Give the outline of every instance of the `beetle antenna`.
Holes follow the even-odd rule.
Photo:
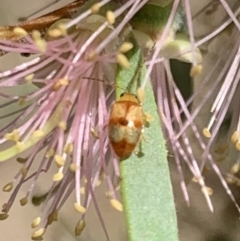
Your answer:
[[[109,85],[115,88],[118,88],[124,91],[125,91],[125,89],[109,81],[99,79],[90,77],[84,77],[83,75],[82,79],[94,80],[97,81],[105,83],[107,85]]]
[[[149,49],[147,53],[145,58],[141,58],[141,64],[139,66],[138,70],[136,71],[134,76],[133,77],[131,82],[130,82],[131,84],[129,88],[130,92],[132,92],[131,89],[132,89],[134,84],[138,79],[141,72],[144,64],[145,62],[153,51],[156,45],[156,42],[154,42],[153,46]]]

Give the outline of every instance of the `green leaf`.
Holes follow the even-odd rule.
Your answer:
[[[149,2],[150,3],[144,5],[133,17],[130,21],[131,27],[135,30],[141,31],[142,32],[148,35],[154,42],[160,39],[160,38],[169,19],[173,4],[173,1],[169,1],[165,0],[164,1],[160,1],[156,4],[157,1]],[[184,13],[181,7],[178,7],[178,9],[175,15],[171,29],[169,33],[169,38],[172,38],[177,31],[182,31],[184,26],[184,16],[183,18]]]
[[[172,189],[167,159],[167,153],[161,127],[153,92],[150,81],[145,91],[146,95],[146,99],[143,105],[144,111],[149,113],[154,118],[149,127],[144,129],[144,136],[146,139],[141,142],[142,150],[144,156],[140,158],[134,154],[128,159],[121,161],[120,165],[122,181],[121,187],[122,191],[123,201],[130,241],[178,241],[178,235],[176,214]],[[140,50],[136,47],[127,55],[131,66],[129,69],[122,69],[118,72],[117,81],[118,86],[126,87],[141,66],[142,59]],[[146,69],[142,68],[140,76],[138,79],[143,80]],[[117,96],[119,95],[117,90]]]
[[[172,2],[174,1],[172,0],[159,0],[161,1],[157,0],[149,0],[148,3],[149,4],[150,4],[158,6],[164,7],[168,5]]]
[[[171,59],[170,62],[171,70],[173,78],[183,97],[186,102],[192,95],[193,93],[193,81],[189,73],[190,73],[192,66],[190,63],[183,62],[175,59]]]

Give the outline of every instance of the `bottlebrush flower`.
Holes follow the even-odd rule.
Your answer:
[[[44,206],[46,205],[53,190],[59,187],[50,206],[46,210],[44,215],[35,219],[31,225],[38,228],[31,238],[36,239],[42,236],[47,226],[56,219],[57,212],[64,203],[71,192],[75,189],[76,197],[75,207],[83,216],[76,227],[75,234],[79,235],[84,228],[84,214],[92,199],[97,207],[93,191],[100,181],[104,172],[108,181],[111,203],[117,203],[113,181],[108,173],[108,166],[111,159],[115,169],[115,175],[119,176],[118,166],[116,157],[112,156],[108,143],[107,127],[108,119],[107,109],[114,99],[113,87],[97,80],[102,80],[110,85],[115,78],[115,72],[117,60],[123,55],[120,51],[128,44],[120,42],[116,36],[101,47],[100,43],[104,43],[104,38],[112,32],[111,22],[100,15],[90,15],[95,10],[91,9],[87,11],[86,17],[71,34],[48,43],[40,35],[37,31],[32,33],[32,39],[27,37],[28,44],[13,43],[11,47],[23,53],[35,54],[41,51],[42,55],[17,67],[12,70],[1,73],[1,86],[15,86],[30,82],[42,88],[26,96],[12,96],[1,93],[9,101],[0,107],[7,108],[10,104],[18,102],[20,106],[19,110],[10,114],[20,113],[15,119],[1,130],[1,143],[11,142],[11,147],[1,152],[2,161],[23,152],[28,148],[33,147],[31,154],[25,158],[17,158],[17,162],[24,164],[13,180],[4,186],[3,191],[11,191],[17,179],[18,183],[8,202],[4,205],[1,219],[6,219],[16,196],[16,192],[26,181],[31,180],[31,185],[25,197],[20,200],[21,205],[26,205],[41,172],[47,172],[51,165],[56,165],[56,173],[53,177],[53,183]],[[30,173],[32,164],[38,152],[44,149],[45,155],[39,163],[39,168]],[[65,34],[60,27],[48,29],[47,38],[55,34]],[[14,31],[18,34],[25,34],[23,29],[16,28]],[[2,49],[9,51],[9,49],[4,49],[3,44],[11,45],[6,41],[2,41]],[[81,195],[80,190],[85,193],[84,201]],[[81,179],[85,179],[87,184],[81,184]],[[119,10],[123,11],[127,7],[123,7]],[[95,5],[96,8],[104,4]],[[35,202],[40,201],[35,197]],[[100,220],[102,218],[98,210]],[[97,31],[101,26],[101,31]]]
[[[12,121],[0,129],[1,145],[11,145],[0,153],[1,162],[18,155],[32,147],[31,153],[26,157],[18,157],[17,161],[23,164],[14,179],[4,186],[3,191],[8,192],[13,191],[8,202],[4,204],[0,219],[6,219],[18,191],[25,182],[30,181],[30,186],[25,197],[20,200],[21,205],[26,205],[32,193],[39,176],[43,172],[47,172],[52,165],[56,165],[56,173],[52,176],[53,182],[48,195],[32,199],[37,204],[43,201],[44,213],[33,221],[32,228],[38,228],[31,238],[37,240],[42,237],[48,225],[57,220],[57,214],[66,201],[70,193],[74,191],[76,196],[74,206],[82,215],[75,229],[75,234],[80,235],[85,226],[85,213],[91,201],[93,201],[104,230],[108,235],[93,192],[105,175],[108,185],[110,203],[121,212],[122,207],[116,196],[116,190],[119,180],[118,160],[109,145],[107,128],[108,122],[108,111],[115,98],[117,67],[129,68],[130,64],[126,56],[134,44],[129,41],[128,36],[133,33],[143,51],[146,58],[147,71],[145,80],[142,84],[143,90],[150,76],[154,88],[156,101],[163,124],[166,138],[176,161],[180,175],[181,185],[186,201],[190,203],[180,161],[185,161],[196,180],[200,185],[210,208],[213,212],[210,196],[211,189],[206,186],[202,173],[205,164],[210,164],[217,174],[230,197],[239,208],[222,174],[214,160],[215,156],[213,148],[223,149],[215,145],[219,133],[219,129],[227,113],[231,113],[230,127],[226,133],[234,134],[231,139],[239,151],[238,128],[239,110],[234,104],[238,98],[237,94],[239,74],[239,24],[234,14],[225,1],[220,0],[230,17],[215,30],[200,40],[195,40],[191,10],[189,1],[185,0],[179,11],[180,1],[176,0],[168,5],[164,4],[164,19],[154,21],[155,15],[149,20],[154,8],[159,7],[156,1],[139,0],[115,1],[104,0],[94,4],[85,5],[72,19],[59,21],[49,28],[44,37],[36,30],[28,36],[24,29],[18,27],[12,30],[16,39],[0,41],[0,51],[36,54],[40,55],[12,69],[0,73],[0,87],[15,87],[29,82],[40,88],[25,96],[0,93],[7,101],[0,106],[3,111],[14,103],[19,103],[19,109],[2,117],[14,116]],[[229,58],[216,80],[207,85],[211,73],[203,80],[199,89],[208,87],[206,94],[199,103],[197,89],[188,100],[184,99],[174,80],[168,60],[173,58],[192,63],[191,76],[197,78],[205,67],[201,65],[202,57],[198,47],[212,39],[223,29],[230,32],[232,48]],[[207,126],[202,126],[197,117],[202,109],[208,109],[208,99],[219,85],[221,86],[211,111],[213,116]],[[44,149],[44,157],[40,160],[38,170],[32,170],[31,166],[36,160],[36,155]],[[188,29],[190,41],[181,33]],[[221,64],[221,57],[212,71]],[[51,195],[55,196],[48,206]],[[230,30],[225,28],[233,22]],[[113,174],[108,168],[113,165]],[[186,16],[186,27],[184,21],[184,11]],[[81,192],[86,195],[83,199]],[[221,82],[225,75],[225,81]]]
[[[234,198],[225,180],[232,182],[237,182],[237,178],[228,173],[225,168],[220,171],[217,163],[219,158],[227,155],[227,165],[233,165],[231,172],[236,174],[239,170],[238,153],[230,148],[226,142],[232,141],[238,151],[238,131],[233,132],[238,127],[237,121],[239,114],[239,110],[235,105],[237,97],[238,76],[239,54],[239,23],[236,17],[238,14],[239,9],[233,13],[230,7],[225,1],[221,1],[222,9],[228,12],[229,18],[225,21],[218,20],[219,25],[202,39],[197,41],[194,38],[193,22],[191,16],[191,12],[188,1],[185,1],[185,10],[191,45],[192,54],[191,56],[193,65],[190,72],[191,76],[202,81],[196,83],[194,93],[189,99],[185,100],[174,80],[169,63],[162,58],[157,58],[162,45],[161,39],[156,45],[156,49],[151,60],[147,63],[149,64],[148,72],[151,76],[155,92],[156,99],[165,128],[168,143],[174,154],[174,158],[177,164],[181,179],[181,185],[186,201],[189,202],[189,198],[180,163],[184,159],[195,178],[193,179],[200,184],[210,209],[213,209],[209,196],[212,191],[211,188],[206,187],[202,176],[203,168],[207,166],[213,168],[227,192],[239,211],[239,207]],[[203,62],[203,66],[198,64],[195,50],[198,46],[208,52],[218,53],[220,57],[209,72],[208,65]],[[187,51],[176,51],[176,48],[174,53],[168,52],[168,58],[175,57]],[[210,40],[212,41],[207,48],[200,46]],[[238,159],[235,163],[230,164],[233,156]],[[225,40],[227,44],[223,46],[219,46],[220,42]],[[203,9],[207,12],[211,5],[210,3]],[[201,74],[203,70],[206,74],[205,80]],[[225,58],[227,61],[222,69],[222,65]],[[212,50],[212,48],[216,46],[220,49]],[[182,80],[182,86],[184,89],[184,80]],[[218,38],[214,38],[218,34]]]

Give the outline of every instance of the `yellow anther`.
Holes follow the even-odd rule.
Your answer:
[[[85,221],[84,220],[80,220],[77,224],[75,228],[75,236],[80,236],[86,225]]]
[[[148,113],[144,113],[145,121],[148,122],[148,123],[153,121],[154,119],[152,115]]]
[[[26,177],[28,172],[28,169],[26,167],[22,167],[21,169],[21,173],[23,177]]]
[[[238,173],[240,169],[240,163],[238,162],[236,162],[231,168],[231,173],[234,174]]]
[[[199,64],[200,65],[193,66],[190,71],[190,77],[194,78],[195,77],[200,74],[201,74],[203,67],[203,66]]]
[[[26,163],[27,159],[28,158],[22,158],[20,157],[16,159],[18,163],[22,164]]]
[[[52,28],[54,29],[49,29],[47,32],[47,33],[50,37],[55,38],[62,36],[62,31],[61,30],[57,28]]]
[[[116,59],[117,57],[117,61],[120,66],[124,68],[129,68],[130,66],[130,64],[127,58],[124,54],[119,53],[118,55],[117,53]]]
[[[58,167],[62,167],[65,163],[65,162],[64,158],[60,155],[55,155],[54,157],[55,163],[56,163]]]
[[[99,139],[99,136],[97,131],[95,131],[92,127],[90,131],[90,132],[93,137],[97,139]]]
[[[37,30],[33,30],[32,33],[32,38],[35,40],[41,39],[41,35],[39,31]]]
[[[62,172],[57,172],[59,173],[54,174],[52,179],[54,182],[58,182],[62,180],[64,176]]]
[[[83,214],[84,213],[86,212],[86,208],[81,205],[77,203],[74,203],[74,206],[77,211]]]
[[[10,216],[6,213],[0,213],[0,219],[1,221],[6,219]]]
[[[207,138],[211,138],[211,133],[209,129],[205,128],[203,130],[203,135]]]
[[[15,129],[10,133],[6,133],[4,136],[5,139],[7,140],[11,140],[17,142],[18,142],[20,138],[20,134],[18,130],[16,129]]]
[[[89,61],[93,61],[96,56],[96,53],[93,51],[89,53],[87,57],[88,62]]]
[[[113,12],[109,10],[106,12],[106,18],[109,24],[112,25],[115,23],[115,16]]]
[[[26,78],[24,78],[27,83],[31,83],[34,76],[34,74],[30,74],[26,76],[24,77]]]
[[[236,150],[240,151],[240,141],[237,141],[237,143],[235,145]]]
[[[192,179],[193,182],[198,183],[198,179],[194,176]]]
[[[67,154],[71,154],[73,151],[73,144],[71,143],[67,143],[64,147],[64,152]]]
[[[25,37],[29,34],[26,32],[27,31],[20,27],[16,27],[13,29],[13,33],[18,37]]]
[[[238,141],[239,137],[239,135],[238,131],[236,131],[232,134],[231,138],[231,142],[234,144]]]
[[[69,80],[65,78],[63,78],[59,80],[59,83],[63,86],[67,86],[69,84]]]
[[[66,24],[65,23],[61,23],[58,25],[58,29],[60,30],[62,36],[66,36],[67,35],[67,31]]]
[[[41,38],[41,35],[39,31],[37,30],[33,30],[32,33],[32,37],[39,51],[39,52],[44,53],[46,52],[46,47],[47,45],[45,40]]]
[[[59,210],[55,209],[49,214],[48,219],[48,225],[52,224],[54,221],[58,221],[58,211]]]
[[[130,42],[124,42],[119,48],[119,52],[124,53],[128,52],[129,51],[133,48],[133,44]]]
[[[77,164],[71,163],[69,168],[72,172],[76,172],[77,168],[78,169],[76,165]]]
[[[75,28],[73,27],[67,30],[66,28],[66,24],[71,20],[69,19],[61,19],[55,22],[49,27],[47,32],[44,37],[45,40],[48,41],[53,40],[51,39],[57,38],[61,36],[66,36],[68,32],[69,33],[71,32],[68,30],[72,30]]]
[[[63,78],[59,80],[54,84],[53,89],[54,91],[58,91],[62,86],[66,86],[70,83],[69,82],[67,79]]]
[[[55,83],[53,87],[53,91],[57,91],[63,86],[58,82],[56,83]]]
[[[101,185],[102,184],[102,180],[100,179],[98,179],[96,183],[96,185],[97,187]]]
[[[2,212],[7,213],[7,212],[9,209],[8,205],[9,206],[7,203],[4,203],[2,206]]]
[[[43,137],[45,133],[43,133],[45,132],[41,130],[37,130],[33,132],[32,136],[35,138]]]
[[[228,175],[225,179],[227,183],[232,184],[236,182],[236,181],[233,177],[229,176]]]
[[[13,182],[9,182],[11,183],[7,183],[3,188],[3,191],[6,192],[10,192],[12,190],[13,186]]]
[[[38,230],[32,234],[32,239],[34,239],[42,237],[42,236],[45,232],[46,231],[45,228],[42,228]]]
[[[116,199],[111,199],[110,202],[113,207],[118,211],[122,212],[123,210],[123,205]]]
[[[213,189],[209,187],[203,187],[201,190],[202,192],[210,196],[213,194]]]
[[[47,151],[45,157],[48,158],[53,156],[55,152],[54,149],[51,149]]]
[[[101,6],[100,5],[99,3],[96,3],[91,6],[91,10],[92,14],[95,14],[99,12],[97,11],[99,11]]]
[[[39,217],[36,218],[32,221],[31,226],[32,228],[36,228],[40,223],[41,222],[41,218]]]
[[[36,46],[37,46],[40,53],[45,53],[46,51],[47,44],[45,40],[41,39],[39,39],[35,41]]]
[[[67,123],[65,121],[60,121],[62,122],[59,122],[58,126],[60,126],[58,127],[64,131],[67,129]]]
[[[20,200],[20,205],[23,206],[24,206],[28,203],[28,199],[25,197],[21,199]]]

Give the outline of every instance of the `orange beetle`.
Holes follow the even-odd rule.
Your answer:
[[[145,120],[145,116],[140,102],[136,95],[129,93],[123,93],[118,101],[113,104],[110,111],[110,115],[108,127],[109,129],[109,138],[113,149],[117,155],[121,159],[125,159],[129,157],[132,153],[139,142],[144,129]]]

